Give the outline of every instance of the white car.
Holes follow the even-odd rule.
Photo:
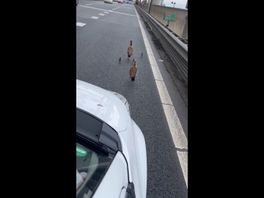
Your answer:
[[[130,116],[128,101],[121,94],[106,90],[83,81],[77,80],[76,132],[76,164],[77,168],[76,173],[76,197],[79,198],[126,198],[131,197],[142,198],[146,198],[147,174],[147,161],[145,140],[142,132]]]
[[[112,4],[113,2],[113,0],[104,0],[105,3],[109,3]]]

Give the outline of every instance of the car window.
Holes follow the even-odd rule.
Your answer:
[[[116,131],[111,127],[105,123],[101,120],[97,118],[82,110],[77,108],[76,115],[76,128],[77,132],[85,136],[92,141],[96,142],[97,143],[103,144],[114,152],[118,151],[118,150],[122,151],[122,150],[121,142]]]
[[[82,110],[78,109],[77,108],[76,115],[76,124],[77,130],[78,132],[86,134],[89,138],[95,141],[97,141],[102,129],[103,122],[95,118]]]
[[[91,197],[100,183],[105,174],[113,159],[113,156],[109,155],[109,154],[99,150],[94,147],[90,145],[80,142],[76,144],[76,165],[77,169],[76,174],[76,182],[77,198],[87,198]]]

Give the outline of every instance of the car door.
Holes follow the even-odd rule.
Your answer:
[[[111,198],[125,198],[126,196],[126,191],[128,184],[128,172],[126,160],[121,152],[117,152],[117,153],[108,170],[97,189],[93,196],[93,198],[106,198],[104,197]]]

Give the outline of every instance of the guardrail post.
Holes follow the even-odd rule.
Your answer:
[[[152,2],[152,0],[150,0],[150,2],[148,11],[149,15],[150,13]]]

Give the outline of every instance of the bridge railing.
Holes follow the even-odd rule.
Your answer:
[[[156,19],[148,13],[143,9],[136,5],[136,8],[139,14],[142,18],[145,23],[150,29],[157,39],[158,39],[162,46],[165,51],[166,52],[176,68],[178,72],[179,79],[185,84],[187,85],[188,83],[188,48],[187,44],[183,42],[176,36],[171,32],[162,24]]]

